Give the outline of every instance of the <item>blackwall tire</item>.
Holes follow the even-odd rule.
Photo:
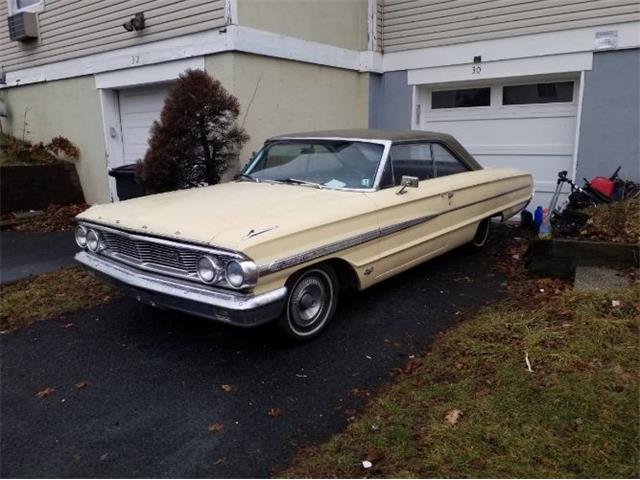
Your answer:
[[[481,221],[472,240],[469,244],[469,246],[473,251],[477,251],[482,250],[485,246],[488,240],[490,234],[491,226],[491,220],[492,219],[488,218]]]
[[[283,312],[281,316],[276,323],[278,329],[286,339],[296,342],[303,342],[308,341],[320,335],[332,318],[337,307],[339,290],[339,285],[334,269],[328,265],[319,265],[311,267],[296,275],[289,284],[287,298]]]

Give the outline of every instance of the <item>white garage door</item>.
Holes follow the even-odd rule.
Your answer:
[[[149,132],[153,121],[159,119],[169,85],[158,85],[138,88],[124,89],[118,92],[123,149],[123,164],[134,163],[143,158],[148,147]]]
[[[530,208],[539,205],[547,207],[554,191],[558,171],[567,170],[571,176],[576,125],[578,80],[573,78],[538,79],[534,81],[513,81],[490,85],[458,85],[454,88],[443,86],[436,88],[420,86],[419,97],[424,114],[419,121],[422,129],[449,133],[455,136],[482,165],[489,167],[517,167],[531,172],[534,177],[536,194]]]

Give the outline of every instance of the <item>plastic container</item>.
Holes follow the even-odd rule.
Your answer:
[[[534,222],[537,228],[539,228],[542,223],[543,220],[544,210],[542,206],[538,206],[535,210],[534,215]]]
[[[590,182],[591,188],[607,196],[608,197],[612,197],[614,190],[615,186],[615,182],[606,177],[599,176],[593,178]]]
[[[114,168],[109,171],[109,175],[115,178],[116,184],[116,188],[119,200],[125,200],[140,197],[145,195],[145,188],[137,182],[135,176],[135,172],[136,164],[128,164]]]
[[[550,223],[549,214],[549,210],[545,207],[543,214],[543,219],[539,229],[538,235],[539,239],[546,240],[551,239],[552,235],[552,228]]]

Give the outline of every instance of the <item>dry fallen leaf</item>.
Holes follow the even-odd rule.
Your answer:
[[[226,463],[225,462],[225,458],[223,457],[218,459],[214,462],[213,466],[214,465],[218,465]]]
[[[208,426],[208,431],[213,432],[220,432],[224,427],[224,425],[219,423],[213,423]]]
[[[463,415],[462,411],[458,409],[453,409],[448,412],[444,419],[449,424],[453,425],[457,424]]]
[[[278,408],[272,408],[268,411],[268,415],[275,418],[280,416],[284,413],[282,409]]]
[[[228,393],[234,392],[236,389],[237,388],[232,385],[226,384],[222,384],[220,387],[222,390]]]
[[[55,391],[54,389],[50,387],[47,387],[37,393],[37,397],[40,398],[46,397],[52,395]]]
[[[85,381],[83,381],[76,384],[75,383],[75,387],[79,389],[86,388],[88,385],[89,387],[89,382]]]

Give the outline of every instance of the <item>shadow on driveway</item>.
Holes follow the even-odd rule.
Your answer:
[[[475,308],[498,297],[501,279],[490,274],[488,254],[468,255],[456,251],[369,289],[342,299],[334,321],[326,333],[311,343],[293,348],[280,347],[268,327],[242,331],[175,313],[155,311],[126,298],[100,309],[78,313],[56,321],[44,321],[2,337],[2,376],[1,475],[9,477],[263,477],[288,460],[299,446],[321,441],[344,428],[351,409],[362,406],[365,400],[349,395],[350,388],[373,389],[390,380],[389,372],[404,363],[409,355],[420,351],[437,333],[455,323],[455,311]],[[56,392],[41,399],[35,394],[48,386]],[[207,430],[214,422],[225,425],[217,434]],[[277,419],[267,414],[272,407],[284,410]],[[221,389],[222,384],[234,385],[236,392],[228,393]],[[76,388],[74,384],[89,381],[87,388]]]

